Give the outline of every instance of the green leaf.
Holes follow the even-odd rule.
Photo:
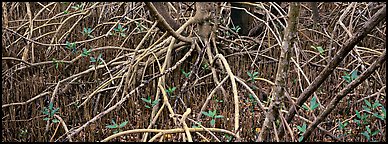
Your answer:
[[[66,10],[62,13],[66,14],[70,13]]]
[[[364,135],[369,141],[370,139],[370,135],[365,131],[360,134]]]
[[[57,119],[53,119],[52,122],[55,123],[61,122]]]
[[[366,126],[367,132],[370,133],[371,133],[371,128],[370,130],[369,126]]]
[[[114,120],[113,118],[112,120],[111,120],[114,125],[117,125],[115,121]]]
[[[319,47],[316,47],[318,51],[322,56],[324,52],[324,51],[322,47],[321,46],[317,46]]]
[[[345,76],[343,76],[341,77],[345,79],[345,81],[347,81],[349,83],[352,81],[350,75],[348,73],[344,72]]]
[[[308,106],[307,107],[305,103],[304,105],[302,105],[303,108],[309,111],[310,111],[310,108]]]
[[[172,87],[171,89],[171,93],[175,91],[176,89],[176,87]]]
[[[216,118],[221,118],[225,117],[221,115],[217,115],[217,116],[214,117]]]
[[[150,108],[152,108],[150,106],[146,105],[144,106],[149,109]]]
[[[203,110],[202,114],[207,115],[205,116],[211,117],[209,113],[208,112],[204,112]],[[209,112],[210,112],[210,111],[209,110]]]
[[[160,100],[159,98],[158,100],[154,100],[152,103],[152,107],[158,104]]]
[[[359,111],[357,110],[355,110],[355,111],[357,118],[361,119],[361,116]]]
[[[50,116],[54,116],[54,115],[59,109],[60,108],[55,108],[57,109],[52,110]]]
[[[117,28],[120,32],[122,29],[122,28],[121,24],[118,24],[118,28]]]
[[[216,123],[215,119],[212,119],[210,122],[211,126],[215,126],[215,121]]]
[[[377,100],[372,106],[373,109],[378,108],[376,107],[382,106]]]
[[[313,97],[310,102],[310,109],[313,110],[319,106],[319,105],[316,101],[316,97]]]
[[[341,130],[345,128],[344,123],[343,125],[341,121],[338,121],[339,126],[339,130]]]
[[[298,140],[300,143],[303,139],[303,136],[300,136]]]
[[[124,33],[120,33],[121,38],[122,37],[126,37],[126,34]]]
[[[351,79],[354,80],[358,77],[358,73],[357,75],[358,71],[359,70],[354,70],[351,74]]]
[[[44,108],[42,112],[43,114],[48,115],[49,115],[49,112],[47,108]]]
[[[97,61],[100,61],[102,58],[102,54],[99,54],[97,58]]]
[[[53,113],[55,113],[60,109],[58,108],[57,108],[53,110]]]
[[[90,62],[96,62],[96,59],[94,57],[90,57]]]
[[[124,122],[119,125],[119,128],[121,128],[125,126],[127,126],[125,125],[129,122],[127,121]]]
[[[52,110],[53,108],[53,103],[51,101],[49,104],[49,109]]]
[[[375,131],[370,135],[374,136],[376,135],[381,131],[377,130]]]
[[[359,127],[361,125],[360,120],[355,120],[357,119],[354,120]]]
[[[370,108],[369,108],[364,105],[362,105],[363,109],[368,112],[371,112]]]
[[[216,110],[214,110],[211,115],[211,117],[214,117],[216,114]],[[210,113],[210,112],[209,111],[209,113]]]
[[[107,125],[106,128],[114,129],[117,128],[117,125]]]
[[[248,71],[247,70],[247,75],[250,77],[252,77],[252,74]]]
[[[148,99],[142,98],[140,99],[147,103],[151,104],[151,99]]]
[[[298,126],[297,125],[297,129],[301,132],[299,133],[302,133],[306,131],[306,127],[307,127],[306,123],[303,123],[302,127]]]
[[[311,106],[311,109],[312,111],[319,106],[319,103],[315,103],[315,104]]]
[[[115,134],[119,132],[120,131],[116,130],[113,132]]]
[[[254,72],[253,75],[254,77],[258,75],[258,72]]]
[[[51,118],[45,118],[42,120],[47,121]]]
[[[304,133],[307,127],[306,123],[303,123],[302,129],[303,127],[304,131],[303,131]]]
[[[364,100],[365,104],[370,108],[372,107],[371,103],[365,99]]]

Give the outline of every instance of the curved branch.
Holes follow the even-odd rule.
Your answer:
[[[161,24],[167,31],[169,33],[175,38],[181,41],[187,42],[191,43],[192,41],[192,39],[185,37],[184,37],[181,35],[176,33],[166,21],[163,17],[157,10],[154,5],[150,2],[146,2],[146,5],[149,9],[152,14],[155,15],[158,20]]]

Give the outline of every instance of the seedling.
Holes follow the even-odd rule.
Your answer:
[[[206,62],[205,64],[202,65],[202,69],[205,71],[208,70],[209,66]]]
[[[255,99],[252,94],[249,94],[249,101],[253,103],[253,105],[256,105],[257,101]]]
[[[54,64],[56,69],[58,70],[59,66],[59,64],[64,64],[64,62],[63,61],[59,61],[54,58],[52,58],[53,64]]]
[[[367,139],[369,141],[372,139],[370,138],[376,135],[381,131],[377,130],[372,133],[371,128],[370,130],[369,126],[366,126],[366,128],[367,130],[362,132],[361,134],[364,135]]]
[[[160,99],[152,101],[150,96],[148,96],[146,100],[146,98],[141,98],[143,101],[151,105],[151,107],[149,105],[145,105],[146,108],[149,108],[153,107],[159,103]]]
[[[59,109],[60,108],[55,108],[53,107],[53,103],[50,103],[48,108],[46,107],[45,106],[42,112],[44,115],[47,115],[47,117],[43,119],[45,121],[52,120],[53,123],[57,123],[60,121],[58,120],[54,118],[53,118],[55,113],[57,113]]]
[[[143,32],[144,30],[144,28],[142,27],[144,27],[140,21],[140,23],[136,21],[135,22],[137,26],[136,28],[137,32]]]
[[[313,97],[310,102],[310,107],[309,107],[305,105],[301,106],[307,110],[312,111],[318,107],[319,105],[319,103],[317,103],[316,97]]]
[[[88,50],[85,48],[83,48],[83,53],[82,51],[81,56],[85,57],[90,55],[91,51],[90,49]]]
[[[357,70],[353,70],[355,71],[351,72],[350,76],[348,73],[344,72],[345,76],[342,76],[343,80],[344,79],[349,83],[354,80],[358,77],[358,73],[357,75],[358,71]]]
[[[215,119],[218,118],[223,118],[223,116],[221,115],[216,115],[216,110],[212,111],[210,110],[207,112],[203,112],[201,113],[211,118],[212,120],[210,122],[211,126],[215,127],[213,126],[215,126],[215,121],[216,123]]]
[[[216,96],[212,99],[214,100],[218,103],[222,103],[225,102],[221,99],[218,99]]]
[[[302,135],[306,130],[307,126],[306,123],[303,123],[302,127],[298,126],[297,125],[297,129],[300,131],[298,133],[300,136],[298,140],[300,143],[302,141],[303,137],[303,135]]]
[[[167,92],[168,96],[173,97],[173,93],[176,89],[176,87],[171,87],[165,90]]]
[[[96,66],[99,64],[103,64],[102,54],[99,54],[97,58],[91,56],[90,58],[90,62],[93,63],[95,63],[89,66],[91,68],[95,68],[96,71]]]
[[[72,50],[73,53],[77,52],[76,51],[76,44],[75,43],[71,43],[67,41],[66,42],[66,48],[70,50]]]
[[[321,54],[319,55],[323,55],[325,51],[324,50],[321,46],[312,46],[310,47],[316,50]]]
[[[26,129],[20,129],[19,137],[23,137],[22,138],[26,136],[28,132],[28,130]]]
[[[126,34],[124,33],[127,29],[128,28],[123,28],[121,24],[118,24],[118,27],[113,29],[117,34],[118,32],[121,37],[126,37]]]
[[[99,54],[97,58],[93,57],[90,57],[90,62],[95,63],[99,62],[98,63],[98,64],[102,64],[103,63],[102,60],[102,54]]]
[[[82,9],[82,5],[80,4],[70,7],[72,8],[76,11]]]
[[[339,130],[344,130],[345,128],[349,123],[349,122],[342,123],[341,121],[338,121],[339,127],[338,126]]]
[[[66,10],[62,13],[67,14],[70,12],[67,10]]]
[[[231,29],[237,33],[239,32],[240,29],[241,31],[241,27],[237,25],[237,26],[232,27]]]
[[[248,71],[247,73],[250,78],[248,81],[250,81],[254,82],[255,80],[256,77],[257,79],[258,72],[254,72],[253,74]]]
[[[112,119],[112,123],[114,124],[110,125],[107,125],[106,128],[113,129],[115,129],[114,133],[113,131],[114,134],[120,132],[121,132],[121,128],[122,128],[127,125],[128,121],[126,121],[122,123],[119,125]]]
[[[92,36],[91,33],[92,32],[91,28],[88,28],[84,27],[82,34],[85,36],[92,38],[94,38],[93,34]]]
[[[228,134],[223,135],[225,136],[225,140],[226,138],[228,143],[229,142],[231,141],[233,137]]]
[[[192,72],[188,72],[186,73],[182,68],[181,71],[187,79],[190,75],[191,73]]]

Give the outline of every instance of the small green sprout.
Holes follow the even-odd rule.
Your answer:
[[[85,48],[83,48],[83,53],[82,51],[81,56],[85,57],[90,55],[91,51],[90,49],[88,50]]]
[[[353,70],[355,71],[351,72],[350,76],[348,73],[344,72],[345,76],[342,76],[343,79],[345,79],[345,81],[349,83],[354,80],[358,77],[358,73],[357,75],[358,71],[357,70]]]
[[[72,50],[73,53],[76,53],[76,44],[75,43],[71,43],[67,41],[66,42],[66,47],[67,49]]]
[[[215,126],[215,121],[216,123],[215,119],[218,118],[223,118],[223,116],[221,115],[216,115],[216,110],[212,111],[210,110],[207,112],[203,112],[201,113],[211,118],[212,120],[210,122],[211,126],[215,127],[213,126]]]
[[[72,8],[76,11],[82,9],[82,5],[80,4],[70,7]]]
[[[302,127],[298,126],[297,125],[297,129],[300,131],[298,132],[300,136],[298,140],[300,143],[302,141],[303,137],[303,135],[302,134],[306,131],[307,127],[306,123],[303,123]]]
[[[250,78],[248,81],[250,81],[254,82],[256,80],[254,79],[258,77],[258,72],[254,72],[253,74],[248,71],[247,73]]]
[[[312,46],[310,47],[316,50],[321,54],[319,55],[323,55],[325,51],[324,50],[321,46]]]
[[[92,38],[95,38],[93,37],[95,36],[91,35],[92,31],[91,28],[88,28],[84,27],[82,34],[85,36]]]
[[[59,61],[54,58],[52,58],[53,64],[54,64],[56,69],[58,70],[60,64],[64,64],[64,62],[63,61]]]
[[[301,106],[307,110],[312,111],[318,107],[319,105],[319,103],[317,103],[316,97],[313,97],[310,102],[310,107],[306,106],[307,105],[303,105]]]
[[[90,57],[90,62],[95,63],[99,62],[98,63],[98,64],[102,64],[103,63],[102,60],[102,54],[99,54],[97,58],[93,57]]]
[[[121,128],[122,128],[127,125],[128,121],[126,121],[122,123],[119,125],[112,119],[112,123],[114,124],[110,125],[107,125],[106,128],[115,129],[117,129],[112,133],[116,134],[115,133],[121,132]]]
[[[150,96],[148,96],[146,100],[146,98],[142,98],[140,99],[147,103],[151,105],[151,107],[147,105],[145,105],[146,108],[150,108],[153,107],[159,103],[160,99],[152,101]]]
[[[241,31],[241,27],[237,25],[237,26],[230,28],[237,33],[239,32],[240,29]]]
[[[121,37],[126,37],[126,34],[124,33],[127,29],[128,28],[123,28],[121,24],[118,24],[118,27],[113,29],[117,34],[118,32]]]
[[[173,97],[172,93],[173,95],[173,93],[176,89],[176,87],[171,87],[165,90],[167,92],[168,96]]]
[[[192,72],[188,72],[186,73],[182,68],[181,71],[187,79],[190,75],[191,73]]]
[[[45,106],[42,112],[44,115],[47,115],[47,117],[43,119],[45,121],[52,120],[53,123],[57,123],[60,121],[58,120],[54,118],[53,118],[55,113],[57,113],[59,109],[60,108],[55,108],[53,107],[53,103],[50,103],[48,108],[46,107]]]

